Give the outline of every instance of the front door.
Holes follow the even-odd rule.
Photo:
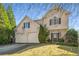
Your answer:
[[[58,41],[59,37],[59,33],[51,33],[51,37],[52,43],[54,40],[54,42]]]

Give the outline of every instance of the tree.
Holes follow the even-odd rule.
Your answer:
[[[13,42],[14,40],[14,35],[15,37],[14,29],[16,26],[16,24],[14,14],[12,9],[12,5],[11,4],[8,6],[7,13],[11,26],[12,30],[11,29],[10,36],[12,38],[10,38]]]
[[[5,9],[3,5],[1,3],[0,5],[0,12],[1,18],[4,23],[5,27],[10,30],[11,30],[11,26],[9,20]]]
[[[45,43],[48,38],[49,32],[45,26],[40,25],[39,33],[38,36],[40,43]]]
[[[78,45],[78,34],[76,30],[74,29],[69,29],[66,34],[66,40],[65,38],[67,44],[68,43],[73,43],[74,45]]]
[[[16,25],[16,24],[13,12],[11,3],[8,7],[7,12],[8,16],[12,29],[14,29]]]
[[[10,41],[9,36],[8,32],[9,33],[12,28],[11,27],[7,14],[5,9],[3,5],[1,3],[0,5],[0,44],[3,44],[11,42]]]

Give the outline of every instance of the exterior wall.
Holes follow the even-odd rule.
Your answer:
[[[45,25],[45,23],[48,29],[50,30],[53,30],[53,29],[67,29],[68,28],[68,15],[66,15],[65,13],[61,15],[61,12],[55,11],[55,14],[54,11],[51,12],[50,15],[48,14],[47,17],[44,18],[43,25]],[[52,19],[55,16],[59,17],[59,18],[61,18],[61,24],[52,25],[50,26],[49,22],[50,22],[50,19]],[[60,16],[61,15],[61,16]]]
[[[16,43],[39,43],[38,38],[39,26],[39,25],[28,18],[26,17],[20,24],[16,30],[15,37],[16,39]],[[26,29],[22,28],[24,27],[24,22],[30,22],[30,28]]]

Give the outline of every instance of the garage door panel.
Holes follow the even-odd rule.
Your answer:
[[[16,43],[27,43],[27,36],[24,34],[17,34],[16,39]]]
[[[38,34],[36,33],[30,33],[28,36],[28,42],[31,43],[39,43],[38,38]]]

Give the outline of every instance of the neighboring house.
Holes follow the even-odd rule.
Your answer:
[[[33,20],[35,21],[32,20],[28,17],[27,16],[25,17],[24,18],[17,27],[15,33],[15,38],[16,38],[15,42],[18,43],[39,43],[38,36],[40,24],[44,26],[46,26],[50,33],[49,35],[49,39],[53,41],[54,40],[58,40],[59,38],[63,38],[66,33],[66,32],[68,28],[68,18],[70,13],[69,12],[65,10],[55,6],[55,7],[48,11],[44,17],[42,19],[38,20]]]

